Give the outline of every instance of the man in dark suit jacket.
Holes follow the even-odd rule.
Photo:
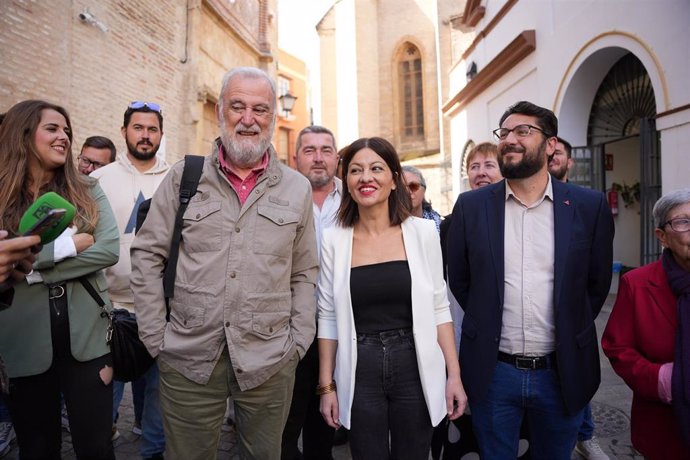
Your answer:
[[[568,459],[575,444],[583,408],[596,392],[600,382],[599,354],[594,320],[602,307],[611,285],[613,219],[602,193],[551,180],[546,159],[554,153],[558,121],[552,111],[524,101],[509,108],[502,116],[499,129],[493,131],[499,142],[499,165],[506,180],[461,195],[455,205],[448,243],[449,286],[465,311],[460,351],[462,376],[472,410],[474,430],[479,440],[482,458],[500,459],[517,458],[520,422],[526,415],[530,428],[532,458]]]

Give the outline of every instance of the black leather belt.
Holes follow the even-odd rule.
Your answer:
[[[538,357],[519,355],[512,355],[499,351],[498,354],[498,360],[512,365],[521,370],[530,370],[549,369],[555,367],[556,361],[555,353],[551,353],[547,355]]]

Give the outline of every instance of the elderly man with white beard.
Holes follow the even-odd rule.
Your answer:
[[[161,407],[167,441],[166,455],[175,458],[215,458],[228,395],[234,400],[241,459],[280,459],[281,435],[289,411],[297,363],[305,354],[315,335],[315,284],[318,267],[310,181],[280,162],[270,142],[274,129],[276,105],[275,88],[270,78],[258,68],[235,68],[225,75],[216,111],[221,132],[204,164],[201,179],[184,215],[174,295],[171,301],[168,323],[161,275],[168,256],[184,163],[176,164],[154,195],[147,217],[132,246],[132,285],[137,305],[143,306],[138,312],[139,334],[151,354],[157,357],[160,370]]]

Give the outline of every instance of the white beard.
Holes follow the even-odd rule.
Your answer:
[[[232,163],[241,168],[249,168],[257,165],[271,144],[271,139],[275,122],[273,121],[265,133],[259,133],[258,139],[250,138],[245,140],[241,139],[237,139],[226,129],[226,125],[223,119],[221,119],[221,141],[229,158]],[[246,129],[244,125],[238,124],[235,129],[242,127]]]

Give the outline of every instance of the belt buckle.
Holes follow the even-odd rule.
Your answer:
[[[536,369],[537,365],[537,358],[533,357],[515,357],[515,368],[522,370],[532,370]]]
[[[57,285],[49,288],[49,300],[60,298],[65,294],[65,289],[63,285]]]

